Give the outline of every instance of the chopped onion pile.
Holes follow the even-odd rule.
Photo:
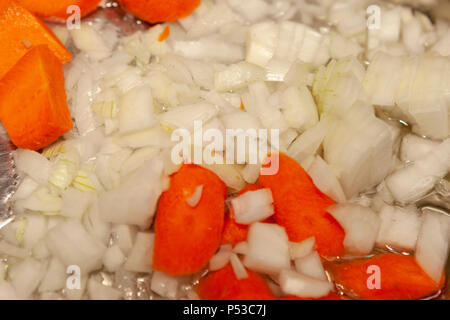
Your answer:
[[[317,188],[338,204],[328,210],[344,229],[346,256],[370,255],[375,246],[414,254],[419,266],[436,281],[440,280],[448,255],[450,225],[445,215],[435,211],[422,213],[417,202],[427,196],[450,173],[450,23],[439,19],[433,22],[422,13],[400,5],[381,5],[380,27],[367,29],[367,9],[371,1],[205,0],[193,14],[176,22],[161,24],[126,35],[114,24],[103,19],[82,22],[81,28],[68,31],[58,25],[54,30],[64,43],[72,43],[76,53],[72,62],[65,66],[65,86],[75,129],[41,152],[19,149],[13,152],[20,183],[13,197],[15,219],[0,230],[0,254],[7,259],[0,261],[0,299],[60,298],[67,299],[119,299],[136,295],[137,282],[143,280],[149,288],[140,290],[152,297],[198,299],[194,291],[185,287],[196,277],[173,277],[152,269],[153,233],[151,228],[160,195],[168,188],[169,176],[182,165],[171,160],[171,151],[176,143],[170,136],[179,129],[198,135],[194,121],[202,121],[203,129],[234,130],[276,129],[279,138],[256,139],[268,152],[280,150],[298,161],[309,174]],[[250,270],[271,276],[281,294],[310,298],[321,298],[334,290],[315,247],[314,236],[297,243],[290,242],[285,229],[274,223],[262,223],[275,212],[270,188],[247,192],[230,200],[236,222],[249,226],[248,239],[235,245],[222,245],[208,264],[209,271],[218,270],[230,263],[237,279],[246,279]],[[246,150],[242,161],[224,164],[198,163],[217,174],[232,192],[239,191],[248,183],[258,183],[262,159],[251,162],[251,150]],[[224,163],[236,152],[224,145],[210,146],[202,136],[202,146],[190,144],[192,151],[209,152]],[[81,268],[80,289],[67,288],[68,268],[75,265]],[[200,203],[204,187],[200,184],[186,201],[193,209]],[[157,40],[167,25],[171,28],[170,37],[164,41]],[[182,161],[197,162],[192,154]]]

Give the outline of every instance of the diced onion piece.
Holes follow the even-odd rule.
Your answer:
[[[232,249],[231,245],[222,245],[217,253],[210,259],[209,264],[209,270],[213,271],[218,270],[226,266],[228,263],[230,259],[232,251]]]
[[[62,262],[57,259],[58,258],[53,257],[50,261],[49,265],[48,265],[46,273],[41,282],[38,290],[40,293],[52,291],[58,291],[63,289],[66,285],[66,280],[67,276],[66,272],[66,268]]]
[[[121,299],[122,295],[121,291],[112,287],[106,286],[101,283],[93,278],[92,276],[87,283],[87,288],[89,296],[92,300],[117,300]]]
[[[261,223],[258,222],[251,225],[249,229],[248,238],[249,249],[248,253],[245,257],[244,262],[245,266],[253,270],[269,274],[274,274],[279,273],[281,270],[290,268],[289,245],[288,238],[285,229],[275,224]]]
[[[211,119],[217,115],[218,111],[214,105],[203,102],[195,104],[182,106],[175,108],[171,109],[165,113],[161,114],[159,120],[162,125],[172,129],[181,128],[188,129],[192,129],[194,126],[194,121],[198,120],[204,123]]]
[[[258,180],[260,173],[261,165],[259,164],[248,164],[241,170],[242,178],[248,183],[254,183]]]
[[[166,147],[171,145],[172,143],[169,132],[165,130],[159,126],[156,126],[151,128],[123,135],[118,139],[118,144],[125,147],[135,148],[139,148],[148,146],[161,147]]]
[[[91,204],[92,198],[90,195],[78,190],[73,188],[68,188],[64,193],[62,197],[62,202],[61,215],[71,218],[80,219],[86,211],[89,205]]]
[[[250,27],[247,36],[246,61],[260,66],[265,67],[274,55],[276,48],[277,43],[278,29],[277,25],[273,22],[262,22],[264,23],[255,24]]]
[[[61,209],[62,205],[62,200],[61,198],[50,193],[48,188],[42,187],[34,192],[31,196],[26,199],[17,201],[23,208],[34,211],[40,211],[42,212],[58,214]]]
[[[304,34],[304,37],[301,48],[299,52],[298,59],[304,62],[313,62],[320,47],[322,39],[322,35],[318,32],[311,28],[307,27]]]
[[[5,281],[1,281],[0,284],[0,299],[3,300],[18,300],[20,299],[17,294],[15,289],[9,282]]]
[[[150,273],[152,270],[152,258],[153,254],[154,234],[147,232],[138,232],[136,236],[135,242],[131,251],[127,258],[127,260],[124,265],[124,269],[129,271],[136,272]]]
[[[403,65],[402,58],[388,55],[382,52],[378,52],[372,60],[367,71],[364,81],[364,87],[368,97],[372,104],[388,107],[390,108],[394,106],[395,102],[395,96],[396,90],[401,80]]]
[[[161,296],[166,298],[173,299],[177,298],[178,282],[177,278],[170,276],[158,271],[155,271],[152,276],[151,285],[150,289],[154,292]]]
[[[18,149],[13,152],[16,167],[18,171],[26,174],[38,183],[41,184],[45,184],[50,176],[51,170],[51,163],[43,156],[37,152],[29,150],[22,149]]]
[[[199,38],[203,36],[217,32],[222,26],[229,24],[236,20],[236,16],[229,6],[224,2],[218,2],[203,14],[196,19],[190,29],[188,30],[187,35],[190,38]]]
[[[342,203],[346,201],[346,197],[344,193],[341,185],[337,178],[328,165],[320,156],[316,156],[314,160],[307,170],[314,183],[320,191],[329,196],[335,201],[339,203]]]
[[[269,5],[263,0],[249,0],[245,1],[237,0],[226,0],[232,9],[240,14],[247,20],[251,22],[257,21],[263,18],[269,14],[271,9]]]
[[[398,202],[403,204],[413,202],[419,199],[432,189],[438,180],[446,175],[449,169],[450,157],[450,139],[449,138],[431,150],[428,154],[411,164],[409,164],[395,172],[386,178],[386,185],[391,192],[393,196]]]
[[[30,298],[31,294],[36,290],[39,284],[45,273],[45,264],[36,260],[31,258],[27,258],[13,266],[9,272],[9,275],[11,279],[11,283],[15,289],[16,293],[22,299],[26,299]]]
[[[448,256],[450,235],[450,222],[447,216],[437,212],[425,212],[422,216],[422,226],[418,237],[416,249],[415,258],[418,263],[429,276],[438,283],[440,282]]]
[[[237,254],[241,254],[246,255],[248,253],[249,247],[247,242],[243,241],[236,244],[233,249],[233,252]]]
[[[152,126],[155,120],[153,108],[153,101],[150,86],[142,86],[134,88],[129,91],[121,98],[119,115],[120,133],[127,133],[132,131],[141,130]]]
[[[117,109],[115,101],[98,101],[94,103],[93,103],[91,107],[96,113],[105,118],[113,118],[115,117],[117,113]]]
[[[35,182],[32,178],[28,177],[25,177],[20,183],[20,184],[15,192],[13,196],[14,200],[20,200],[28,198],[39,186],[37,182]]]
[[[320,122],[297,137],[288,148],[288,155],[289,155],[299,162],[311,156],[315,155],[325,137],[327,132],[332,124],[327,117],[320,119]]]
[[[100,188],[100,184],[95,175],[93,172],[89,172],[89,173],[83,170],[78,170],[76,175],[72,183],[74,187],[75,188],[83,192],[96,192]]]
[[[110,55],[110,51],[104,40],[101,35],[97,32],[93,26],[87,23],[83,23],[79,28],[73,28],[71,31],[71,35],[75,45],[78,49],[87,53],[91,57],[96,60],[99,60],[105,58]]]
[[[282,110],[287,122],[290,127],[302,130],[309,129],[318,123],[318,112],[313,98],[309,90],[305,85],[298,88],[291,86],[282,93]]]
[[[409,162],[418,160],[426,155],[434,149],[434,148],[440,143],[429,139],[422,138],[416,135],[412,134],[408,134],[403,137],[401,145],[400,153],[400,157],[402,161],[409,161]]]
[[[403,208],[388,206],[384,206],[379,213],[380,221],[380,226],[376,242],[380,246],[388,246],[395,249],[405,249],[403,250],[413,251],[415,247],[420,227],[421,221],[417,211],[413,208]]]
[[[10,256],[15,257],[20,259],[24,259],[29,256],[29,251],[26,249],[13,245],[9,243],[5,240],[1,240],[3,241],[0,241],[0,253]]]
[[[248,274],[240,259],[235,253],[231,253],[230,260],[230,262],[236,277],[238,280],[248,278]]]
[[[243,194],[231,200],[231,204],[233,207],[236,222],[240,224],[251,224],[251,223],[263,220],[271,216],[274,212],[273,205],[272,206],[273,200],[271,190],[266,188],[254,191],[250,191]]]
[[[362,255],[370,253],[374,246],[377,236],[379,228],[379,216],[369,208],[353,204],[341,204],[327,209],[345,230],[344,246],[349,252]]]
[[[99,208],[101,216],[105,221],[120,224],[131,224],[143,227],[148,227],[155,212],[157,201],[164,188],[165,178],[163,175],[163,164],[160,158],[153,158],[148,161],[138,170],[134,173],[123,183],[117,188],[104,192],[99,195]]]
[[[295,267],[298,272],[304,275],[309,276],[313,278],[326,281],[327,277],[324,270],[321,259],[319,255],[316,251],[312,251],[311,253],[306,256],[299,258],[295,259]]]
[[[118,224],[113,227],[111,231],[113,237],[114,243],[116,243],[123,253],[127,255],[130,251],[132,249],[133,245],[134,238],[136,233],[132,226],[124,224]]]
[[[329,128],[326,136],[323,142],[324,152],[324,159],[336,174],[348,199],[379,184],[391,170],[394,163],[393,149],[394,145],[394,138],[388,124],[378,118],[374,115],[372,106],[361,103],[357,103],[349,109],[347,114],[341,119],[336,121],[336,125]]]
[[[48,181],[52,185],[61,190],[65,190],[69,186],[76,175],[78,170],[80,159],[78,152],[74,150],[70,151],[60,155],[53,169]]]
[[[151,54],[150,52],[145,46],[139,36],[135,36],[137,37],[134,37],[125,44],[124,48],[127,53],[131,56],[136,58],[140,63],[144,64],[148,64],[150,59]]]
[[[122,266],[126,259],[125,255],[123,253],[118,245],[113,245],[107,249],[103,257],[103,264],[107,271],[111,272],[115,272]]]
[[[319,298],[327,295],[331,291],[333,286],[330,282],[317,279],[306,276],[294,271],[286,269],[280,272],[279,281],[281,288],[285,294],[290,294],[306,298]]]
[[[213,164],[209,165],[204,163],[201,166],[212,171],[230,188],[236,190],[241,190],[246,184],[239,171],[236,165],[228,164]]]
[[[364,49],[356,42],[346,38],[336,32],[332,32],[330,40],[330,54],[332,58],[336,59],[340,59],[344,58],[348,56],[358,56]]]
[[[192,207],[196,207],[200,200],[201,200],[203,188],[203,185],[198,185],[200,186],[197,186],[194,192],[190,197],[186,199],[186,202]]]
[[[162,24],[157,24],[147,29],[142,35],[142,41],[143,45],[147,48],[143,51],[147,51],[153,55],[162,56],[169,52],[170,49],[166,41],[159,41],[159,36],[164,30],[165,26]]]
[[[214,85],[216,90],[220,92],[224,92],[232,90],[237,90],[245,87],[251,82],[264,79],[265,73],[263,69],[256,65],[244,61],[239,63],[228,66],[226,69],[216,72],[214,80]]]
[[[315,243],[315,237],[311,237],[299,242],[290,242],[289,244],[289,248],[290,256],[291,260],[295,260],[295,259],[304,257],[310,254],[312,251],[314,247]]]
[[[47,230],[47,220],[44,216],[36,214],[28,214],[22,219],[26,220],[26,225],[23,231],[23,247],[32,249],[39,241],[45,237]]]
[[[241,45],[233,44],[211,36],[207,37],[203,37],[197,40],[179,40],[173,41],[173,48],[175,53],[184,57],[197,60],[204,60],[208,61],[213,60],[224,63],[235,63],[244,59],[245,55],[244,51]]]
[[[63,264],[68,265],[76,265],[80,267],[83,274],[99,268],[102,266],[102,257],[106,249],[106,247],[93,236],[88,233],[81,223],[75,220],[67,220],[69,221],[59,223],[48,231],[45,239],[47,247],[54,256],[58,257]]]

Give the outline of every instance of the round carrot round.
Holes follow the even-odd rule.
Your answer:
[[[221,269],[208,273],[205,277],[201,278],[197,287],[196,290],[200,298],[204,300],[272,300],[276,299],[266,282],[261,276],[247,269],[248,277],[243,279],[237,279],[230,264],[229,264]]]
[[[310,237],[314,236],[316,240],[317,252],[323,256],[338,256],[344,253],[343,241],[345,236],[345,232],[336,220],[326,211],[328,207],[334,204],[333,200],[328,197],[318,190],[312,180],[298,162],[284,154],[280,153],[271,155],[274,157],[278,156],[278,171],[272,175],[260,175],[259,180],[261,187],[271,189],[274,202],[274,207],[275,211],[274,216],[276,223],[284,227],[289,237],[290,241],[298,242]],[[264,166],[271,166],[267,164]]]
[[[177,173],[171,176],[169,189],[162,194],[159,203],[155,223],[155,238],[153,258],[153,269],[172,275],[183,275],[196,273],[205,267],[220,245],[223,229],[226,193],[226,186],[217,175],[209,170],[193,164],[184,164]],[[193,208],[186,200],[194,194],[198,186],[202,186],[201,198]]]
[[[189,16],[200,4],[201,0],[163,0],[165,1],[157,0],[119,0],[119,2],[125,10],[141,19],[151,23],[154,23],[168,21],[174,21]]]
[[[445,282],[445,274],[443,274],[440,283],[436,282],[427,275],[416,262],[413,256],[408,256],[400,254],[386,253],[367,258],[351,260],[339,263],[331,263],[326,267],[331,273],[336,284],[343,288],[345,293],[352,297],[360,299],[379,300],[393,300],[418,299],[425,298],[434,294],[442,288]]]
[[[96,10],[101,0],[38,0],[40,1],[32,0],[17,0],[17,2],[27,9],[35,14],[40,17],[49,20],[59,22],[64,22],[72,13],[68,14],[66,9],[70,6],[75,5],[79,7],[80,9],[81,18]]]

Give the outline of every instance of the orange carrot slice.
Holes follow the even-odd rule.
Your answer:
[[[362,299],[381,299],[385,300],[402,299],[418,299],[427,297],[439,291],[445,280],[444,274],[441,283],[437,283],[430,278],[420,267],[416,262],[413,256],[390,253],[373,256],[374,257],[348,261],[341,263],[333,263],[326,267],[332,273],[335,283],[344,288],[344,292],[350,296]],[[377,285],[373,278],[369,279],[369,277],[375,277],[378,271],[374,268],[379,268],[380,281]]]
[[[0,41],[2,48],[0,51],[0,79],[4,76],[9,69],[13,67],[20,58],[29,50],[31,46],[43,44],[47,45],[50,49],[63,64],[69,62],[72,58],[71,54],[44,23],[28,11],[14,2],[9,0],[2,0],[0,3]]]
[[[319,298],[303,298],[296,296],[290,295],[280,298],[280,300],[342,300],[342,298],[339,294],[332,292],[327,295],[327,296]]]
[[[65,133],[71,130],[73,126],[67,103],[64,85],[64,76],[61,63],[47,47],[43,45],[32,47],[0,81],[0,119],[5,127],[11,140],[17,147],[38,150],[52,143]]]
[[[232,209],[231,205],[226,216],[224,226],[222,241],[223,244],[230,244],[234,245],[247,239],[247,237],[249,226],[245,225],[239,224],[235,221],[233,207]],[[236,195],[239,196],[249,191],[253,191],[259,188],[256,184],[248,184]]]
[[[170,26],[166,26],[163,31],[159,36],[158,41],[161,42],[166,40],[170,35]]]
[[[317,251],[323,256],[336,256],[341,255],[344,251],[343,242],[345,234],[343,229],[339,224],[326,210],[334,202],[316,188],[312,180],[301,166],[293,159],[281,153],[279,154],[279,169],[277,173],[273,175],[260,175],[259,182],[262,188],[270,188],[273,196],[275,212],[274,216],[276,223],[284,227],[289,237],[290,241],[298,242],[310,237],[314,236],[316,240]],[[265,166],[270,166],[270,164],[265,164]]]
[[[226,266],[219,270],[208,273],[205,277],[201,278],[196,288],[196,290],[200,298],[204,300],[274,300],[275,297],[265,281],[261,276],[247,269],[248,278],[238,280],[235,275],[230,263]]]
[[[153,261],[154,269],[173,275],[193,274],[205,267],[220,245],[223,226],[226,194],[226,187],[219,177],[211,171],[196,165],[184,164],[177,173],[171,176],[169,189],[162,194],[159,201],[155,224],[155,237]],[[186,200],[191,197],[199,186],[203,186],[200,200],[194,208]]]
[[[44,19],[57,22],[64,22],[72,13],[68,14],[66,9],[70,6],[74,5],[79,6],[80,10],[81,18],[96,10],[101,0],[38,0],[40,1],[32,0],[16,0],[19,4],[31,12]]]
[[[157,0],[119,0],[119,2],[125,10],[143,20],[152,23],[167,21],[174,21],[189,16],[200,4],[201,0],[163,0],[165,1]]]

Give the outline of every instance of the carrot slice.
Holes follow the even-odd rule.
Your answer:
[[[273,175],[260,175],[259,182],[261,187],[270,188],[273,196],[275,212],[274,216],[276,223],[284,227],[289,237],[290,241],[298,242],[310,237],[314,236],[316,240],[317,252],[323,256],[340,256],[344,251],[343,242],[345,234],[343,229],[339,224],[326,210],[334,202],[316,188],[312,180],[301,166],[293,159],[279,152],[279,169],[277,173]],[[270,166],[270,163],[263,165]],[[277,153],[272,155],[276,157]]]
[[[234,245],[247,239],[248,230],[250,225],[239,224],[235,221],[233,208],[230,206],[227,214],[225,220],[222,241],[223,244],[230,244]],[[236,195],[239,196],[249,191],[253,191],[259,189],[258,185],[252,184],[248,184]]]
[[[333,263],[326,267],[332,274],[336,284],[344,288],[344,292],[350,296],[362,299],[381,299],[385,300],[402,299],[418,299],[427,297],[437,292],[443,286],[445,279],[444,274],[441,283],[437,283],[426,274],[416,262],[413,256],[409,256],[391,253],[386,253],[367,258],[348,261],[341,263]],[[373,265],[379,268],[380,281],[378,287],[369,277],[376,276]]]
[[[339,294],[332,292],[327,295],[327,296],[319,298],[302,298],[297,296],[291,295],[285,296],[279,299],[282,300],[342,300],[342,298]]]
[[[169,189],[162,194],[159,201],[155,224],[155,237],[153,261],[154,269],[173,275],[193,274],[205,267],[220,245],[223,226],[226,194],[226,187],[219,177],[211,171],[193,164],[184,164],[177,173],[171,176]],[[200,200],[194,208],[188,204],[187,199],[191,197],[199,186],[203,186]]]
[[[248,278],[241,279],[237,279],[230,264],[226,266],[219,270],[208,273],[205,277],[201,278],[196,288],[196,290],[200,298],[204,300],[274,300],[275,297],[265,281],[261,276],[247,269]]]
[[[67,12],[67,8],[70,6],[75,5],[79,7],[80,9],[81,18],[96,10],[101,0],[38,0],[40,1],[32,0],[16,0],[18,3],[31,12],[44,19],[57,22],[63,22],[73,13],[69,14]]]
[[[163,0],[165,1],[157,0],[119,0],[119,2],[125,10],[143,20],[152,23],[167,21],[174,21],[189,16],[200,4],[201,0]]]
[[[52,143],[62,135],[72,129],[73,125],[67,103],[64,85],[64,75],[61,63],[45,45],[40,45],[34,47],[23,56],[17,63],[0,81],[0,118],[11,140],[17,147],[38,150]]]
[[[63,64],[69,62],[72,58],[71,54],[45,24],[28,11],[14,2],[9,0],[2,0],[0,3],[0,41],[2,48],[0,51],[0,79],[4,76],[8,70],[12,68],[21,57],[29,50],[31,46],[43,44],[47,45],[50,49]]]

